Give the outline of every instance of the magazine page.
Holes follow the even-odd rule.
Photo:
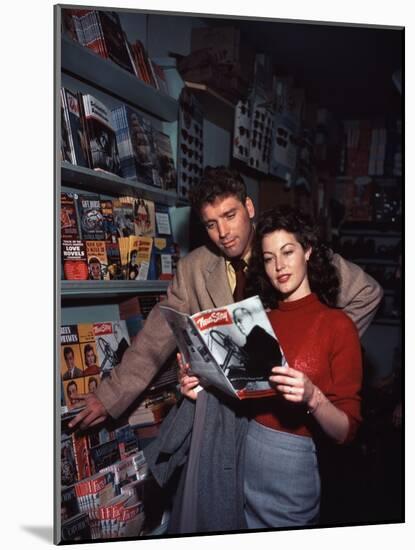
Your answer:
[[[231,304],[225,307],[209,310],[193,315],[192,317],[209,351],[213,356],[234,388],[239,398],[256,397],[263,395],[274,395],[276,390],[269,385],[268,379],[272,367],[276,365],[284,365],[285,361],[276,337],[259,297],[255,296],[239,302]]]
[[[204,385],[211,384],[217,387],[226,393],[235,397],[236,393],[232,386],[210,352],[190,316],[176,311],[166,306],[160,306],[160,308],[170,326],[175,337],[178,347],[186,362],[190,364],[193,372],[200,380]]]

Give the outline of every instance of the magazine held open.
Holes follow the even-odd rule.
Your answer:
[[[286,364],[285,358],[259,297],[255,296],[223,307],[203,311],[193,315],[184,314],[166,306],[159,306],[175,336],[180,351],[185,361],[191,365],[191,370],[200,380],[203,385],[213,385],[228,394],[240,399],[273,395],[277,391],[270,386],[268,379],[272,367]]]

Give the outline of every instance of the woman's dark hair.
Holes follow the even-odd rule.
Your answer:
[[[277,230],[284,230],[294,235],[305,251],[312,246],[312,251],[309,259],[307,272],[311,291],[317,294],[320,300],[333,308],[336,304],[339,288],[339,280],[336,269],[331,262],[331,250],[320,241],[318,229],[307,216],[288,207],[282,207],[265,211],[260,215],[257,225],[253,243],[252,256],[250,261],[246,291],[248,296],[258,294],[261,298],[265,307],[273,308],[277,307],[278,300],[282,300],[282,295],[272,286],[265,271],[262,249],[262,241],[264,236]]]
[[[247,197],[246,187],[241,175],[236,171],[222,166],[220,167],[206,167],[203,175],[199,183],[190,190],[190,201],[193,208],[198,216],[204,204],[208,203],[212,204],[218,197],[223,197],[235,195],[244,205]]]

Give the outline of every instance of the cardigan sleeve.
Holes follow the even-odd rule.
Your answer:
[[[344,443],[350,442],[355,436],[362,419],[361,416],[361,398],[360,394],[362,382],[362,356],[358,333],[354,324],[350,319],[340,312],[334,312],[336,315],[336,321],[332,324],[333,332],[332,344],[329,358],[330,362],[330,370],[331,384],[326,396],[337,408],[341,410],[348,416],[349,422],[349,431]]]

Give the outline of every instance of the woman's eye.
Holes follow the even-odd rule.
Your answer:
[[[264,258],[264,263],[268,263],[273,259],[270,257],[266,257],[268,258]]]
[[[291,250],[289,251],[285,251],[284,254],[286,256],[290,255],[294,252]]]

